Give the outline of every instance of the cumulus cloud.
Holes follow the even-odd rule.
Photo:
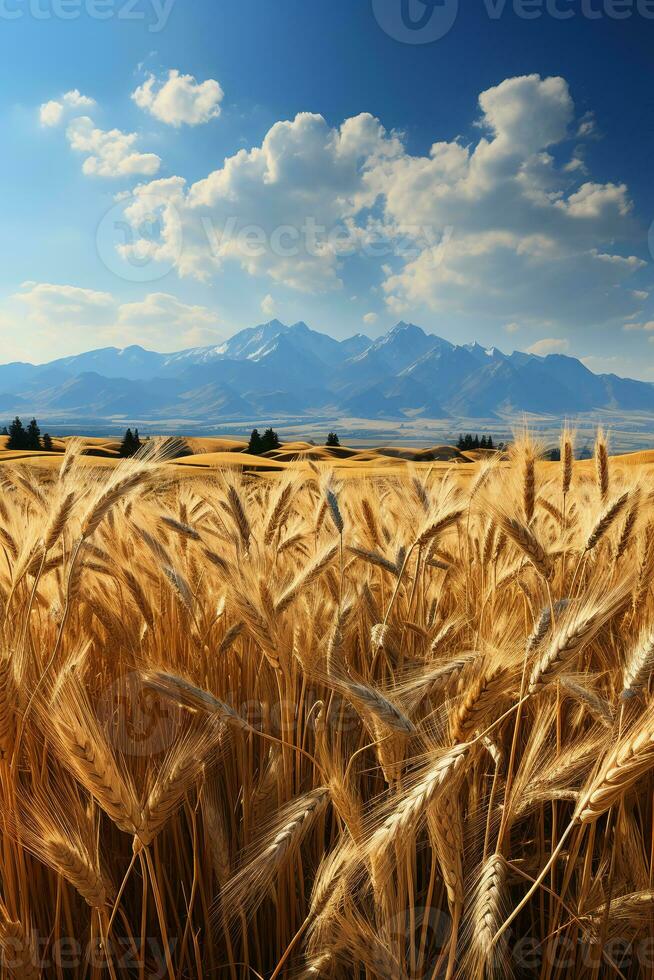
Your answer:
[[[274,298],[271,294],[267,294],[261,302],[261,310],[264,315],[272,318],[275,314],[276,310],[276,304]]]
[[[26,313],[28,325],[35,328],[38,336],[54,351],[63,346],[67,349],[85,350],[103,343],[121,346],[139,342],[165,351],[220,342],[225,338],[217,312],[201,305],[186,304],[172,294],[160,292],[147,294],[140,299],[123,303],[110,293],[64,284],[26,282],[11,300]],[[11,309],[0,310],[0,317],[11,320]]]
[[[84,174],[112,178],[133,176],[152,177],[158,172],[162,161],[156,154],[140,152],[135,146],[139,138],[137,133],[125,133],[118,129],[103,130],[97,126],[86,112],[97,105],[94,100],[76,89],[67,92],[61,98],[44,103],[39,110],[41,126],[53,128],[68,120],[66,135],[72,150],[86,155],[82,168]]]
[[[630,254],[621,254],[616,243],[629,241],[635,226],[628,189],[623,183],[593,181],[581,166],[570,166],[564,144],[580,138],[573,100],[565,79],[534,74],[506,80],[479,95],[478,138],[469,144],[456,140],[435,142],[427,155],[411,155],[398,134],[386,131],[379,121],[365,112],[332,129],[321,116],[303,112],[290,121],[275,123],[259,146],[237,152],[204,179],[190,185],[180,176],[139,186],[125,216],[137,228],[153,195],[162,200],[159,258],[172,264],[181,276],[209,277],[229,262],[237,262],[247,273],[314,294],[342,286],[341,267],[353,253],[362,253],[378,264],[387,308],[398,314],[426,310],[444,314],[492,316],[509,323],[561,324],[569,328],[617,322],[638,316],[648,292],[633,288],[632,279],[645,263]],[[573,159],[581,159],[581,148],[576,144]]]
[[[569,350],[570,345],[568,339],[556,338],[544,338],[531,345],[528,349],[529,353],[541,356],[556,353],[563,353]]]
[[[369,312],[364,315],[362,319],[365,324],[370,325],[374,325],[378,320],[378,314],[373,312]]]
[[[632,209],[632,204],[628,197],[628,190],[625,184],[618,185],[611,183],[603,185],[586,181],[579,190],[569,196],[567,200],[557,201],[557,206],[565,210],[572,216],[582,218],[601,218],[607,215],[611,218],[616,216],[623,217],[629,214]]]
[[[76,89],[67,92],[59,99],[49,101],[40,105],[39,116],[41,125],[45,127],[57,127],[68,113],[93,108],[96,104],[94,99],[84,95]]]
[[[383,203],[387,220],[399,228],[428,224],[434,231],[452,229],[448,240],[420,249],[417,255],[389,272],[383,285],[389,307],[397,314],[418,306],[442,313],[488,314],[516,321],[551,322],[582,326],[629,317],[639,310],[643,298],[629,288],[631,278],[644,264],[639,258],[612,253],[616,241],[628,239],[633,231],[630,196],[624,183],[577,182],[583,172],[558,168],[549,149],[567,139],[574,117],[574,106],[565,79],[530,76],[508,80],[480,95],[482,138],[473,146],[463,146],[460,142],[434,144],[428,158],[403,154],[370,170],[366,182]]]
[[[363,180],[364,168],[375,160],[401,152],[401,144],[367,113],[345,121],[339,129],[331,129],[322,116],[302,112],[292,121],[275,123],[259,147],[243,150],[225,160],[223,167],[190,187],[179,176],[138,188],[126,216],[138,227],[144,209],[153,197],[168,196],[168,207],[162,212],[161,260],[170,261],[178,250],[178,235],[183,234],[184,248],[175,261],[180,274],[206,278],[229,261],[237,261],[246,272],[307,292],[321,292],[340,287],[339,260],[366,231],[351,224],[369,196]]]
[[[219,117],[224,93],[219,83],[214,78],[198,83],[193,75],[183,75],[177,70],[170,70],[166,80],[157,79],[152,73],[146,81],[133,92],[131,97],[138,106],[162,122],[178,128],[184,125],[195,126],[206,123]]]
[[[117,129],[105,131],[95,126],[92,119],[86,115],[73,120],[67,128],[67,137],[71,148],[75,151],[86,155],[82,168],[84,174],[109,178],[133,176],[151,176],[157,173],[162,161],[156,154],[139,152],[135,147],[139,136],[134,133],[125,133]]]

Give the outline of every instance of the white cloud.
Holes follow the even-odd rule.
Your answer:
[[[588,182],[582,185],[578,191],[570,195],[567,200],[557,202],[557,206],[566,210],[571,215],[582,218],[600,218],[608,212],[613,211],[619,216],[625,217],[632,209],[632,205],[628,198],[628,190],[625,184],[618,185],[610,183],[604,185]]]
[[[274,298],[271,294],[267,294],[263,299],[261,303],[261,310],[264,315],[272,318],[275,314],[276,310],[276,304]]]
[[[569,350],[570,345],[568,340],[559,338],[544,338],[530,346],[528,350],[529,353],[541,356],[556,353],[561,353]]]
[[[504,331],[510,334],[514,334],[520,331],[521,327],[519,323],[513,321],[504,325]]]
[[[650,321],[644,322],[629,322],[624,324],[623,329],[626,331],[654,331],[654,320]]]
[[[59,124],[63,118],[64,108],[63,104],[55,99],[41,105],[39,112],[41,125],[47,127],[53,127]]]
[[[86,115],[73,120],[67,128],[67,137],[71,147],[75,151],[86,155],[82,168],[84,174],[111,178],[137,175],[144,176],[151,176],[157,173],[162,161],[156,154],[139,152],[134,148],[139,136],[134,133],[125,133],[117,129],[105,131],[95,126],[92,119]]]
[[[106,131],[99,128],[87,114],[79,115],[97,105],[93,99],[75,89],[67,92],[59,98],[42,104],[39,111],[41,125],[50,128],[60,125],[66,119],[70,119],[65,133],[72,150],[86,155],[82,169],[85,174],[112,178],[133,176],[152,177],[158,172],[162,161],[156,154],[139,152],[135,145],[139,138],[137,133],[126,133],[116,129]]]
[[[582,117],[579,123],[577,134],[579,137],[586,138],[598,135],[597,125],[594,113],[589,111]]]
[[[41,125],[45,127],[55,127],[61,123],[65,115],[71,111],[88,110],[96,105],[95,100],[80,93],[79,90],[75,89],[65,93],[60,99],[48,101],[40,106],[39,115]]]
[[[365,324],[370,325],[374,325],[378,320],[378,314],[373,312],[369,312],[364,315],[362,319]]]
[[[203,180],[189,186],[181,176],[138,187],[126,217],[137,227],[145,212],[148,195],[165,196],[158,258],[173,264],[181,276],[208,278],[232,260],[249,274],[314,294],[342,286],[341,266],[353,251],[363,250],[383,271],[382,293],[390,310],[497,317],[507,323],[560,324],[571,330],[638,317],[648,292],[632,288],[631,280],[645,263],[633,256],[620,254],[617,243],[629,241],[635,228],[628,188],[621,182],[600,183],[587,177],[583,166],[560,163],[560,145],[577,135],[574,104],[565,79],[532,75],[509,79],[480,94],[479,140],[466,146],[457,140],[435,142],[427,156],[409,155],[399,135],[387,132],[376,118],[364,113],[332,129],[321,116],[302,112],[293,121],[275,123],[259,146],[237,152]],[[381,232],[387,245],[383,253],[373,248]],[[317,227],[332,233],[313,239]],[[581,160],[582,148],[576,146],[573,159]]]
[[[192,75],[182,75],[178,70],[171,70],[165,82],[151,74],[146,81],[133,92],[131,97],[138,106],[162,122],[175,127],[184,125],[195,126],[206,123],[219,117],[224,93],[219,83],[211,78],[199,84]]]
[[[366,178],[371,191],[382,201],[387,219],[399,229],[428,226],[438,244],[419,245],[417,254],[389,272],[383,285],[388,305],[395,313],[422,307],[444,314],[496,315],[513,321],[560,322],[570,329],[621,320],[638,312],[643,298],[628,287],[632,275],[644,266],[640,259],[606,252],[599,245],[614,249],[616,241],[628,240],[632,232],[631,205],[625,184],[575,183],[582,170],[574,172],[558,167],[548,149],[568,137],[575,111],[565,79],[530,76],[508,80],[480,96],[481,128],[489,133],[471,147],[455,142],[434,144],[428,158],[404,154],[374,167]],[[452,229],[448,239],[438,240],[447,229]]]
[[[398,140],[388,136],[378,121],[366,114],[345,121],[339,129],[331,129],[321,116],[302,112],[291,122],[276,122],[259,146],[226,159],[223,166],[189,188],[180,176],[135,189],[135,201],[125,214],[137,227],[152,196],[168,196],[168,209],[164,209],[160,259],[168,261],[174,260],[180,274],[206,278],[229,261],[236,261],[247,272],[305,292],[322,292],[342,286],[337,269],[344,248],[351,248],[351,240],[344,245],[343,234],[347,222],[362,208],[367,193],[363,180],[363,168],[378,157],[402,151]],[[181,223],[185,248],[177,256]]]
[[[71,324],[83,324],[91,321],[95,323],[109,323],[113,314],[114,300],[111,294],[69,285],[29,282],[22,283],[21,291],[12,297],[27,307],[29,315],[40,323],[49,324],[59,321]]]
[[[167,293],[151,293],[138,300],[122,303],[110,293],[68,285],[26,282],[11,299],[16,305],[16,309],[27,313],[28,334],[33,327],[40,344],[50,351],[67,350],[85,350],[108,344],[123,346],[137,343],[163,350],[176,350],[181,348],[221,342],[225,337],[218,314],[205,306],[188,304]],[[0,322],[12,320],[12,308],[0,309]]]

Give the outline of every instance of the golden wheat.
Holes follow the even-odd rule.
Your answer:
[[[654,703],[649,692],[654,663],[654,506],[646,471],[608,456],[606,437],[598,435],[594,463],[574,462],[572,434],[562,433],[560,463],[545,462],[531,437],[519,437],[509,452],[466,467],[407,467],[405,475],[342,478],[314,463],[272,474],[177,475],[163,467],[165,449],[97,472],[79,465],[80,443],[70,443],[58,475],[25,465],[4,470],[0,520],[0,977],[112,977],[324,977],[333,980],[461,980],[532,975],[547,977],[652,976],[645,954],[653,916]],[[53,957],[67,942],[74,953],[64,970]]]

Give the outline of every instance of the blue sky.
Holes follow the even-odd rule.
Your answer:
[[[361,331],[375,337],[403,318],[454,341],[581,355],[592,369],[654,379],[654,280],[648,235],[654,216],[652,181],[654,3],[649,0],[515,0],[448,1],[431,15],[418,0],[0,0],[1,216],[0,319],[4,359],[44,360],[98,346],[140,343],[163,351],[219,341],[240,328],[277,316],[343,337]],[[404,1],[416,21],[425,14],[423,32],[403,27],[399,9]]]

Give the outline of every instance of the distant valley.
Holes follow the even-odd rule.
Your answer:
[[[558,354],[543,356],[515,351],[509,355],[477,344],[455,345],[410,323],[400,323],[376,341],[360,334],[340,342],[301,323],[288,326],[275,320],[241,331],[221,345],[164,354],[138,347],[100,349],[43,364],[13,363],[0,366],[0,416],[35,415],[49,427],[80,428],[80,422],[99,431],[117,430],[126,421],[151,430],[204,432],[221,426],[234,429],[259,422],[281,422],[305,430],[324,421],[340,420],[350,432],[418,433],[422,430],[456,433],[465,421],[483,420],[488,431],[500,432],[522,415],[532,417],[536,429],[556,418],[596,420],[605,416],[612,427],[637,432],[654,416],[654,384],[593,373],[578,359]]]

